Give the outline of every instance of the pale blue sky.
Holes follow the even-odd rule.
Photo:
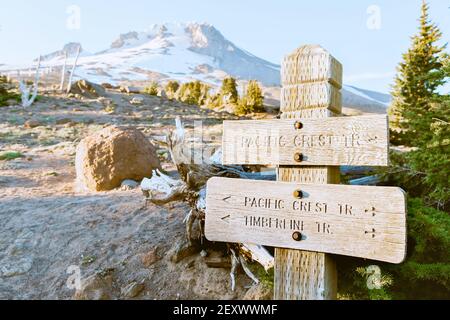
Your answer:
[[[80,42],[86,50],[94,52],[106,49],[119,34],[134,30],[143,30],[153,23],[194,21],[211,23],[231,41],[255,55],[279,64],[283,56],[302,44],[316,43],[322,45],[344,64],[346,83],[373,90],[388,92],[396,66],[410,43],[410,37],[417,29],[421,0],[272,0],[225,0],[221,1],[205,0],[130,0],[126,1],[110,0],[38,0],[0,0],[0,63],[16,64],[29,62],[37,56],[60,49],[65,43],[73,41]],[[450,39],[450,0],[430,0],[431,17],[440,27],[444,34],[444,43]],[[68,17],[67,8],[72,5],[78,5],[81,10],[81,29],[72,31],[66,27]],[[380,29],[369,29],[366,21],[374,15],[367,13],[368,8],[374,5],[380,9]]]

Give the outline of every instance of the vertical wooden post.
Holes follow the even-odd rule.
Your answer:
[[[341,113],[342,65],[320,46],[303,46],[284,58],[282,66],[282,84],[281,103],[282,119],[313,118],[322,118],[336,116]],[[337,293],[337,273],[335,263],[329,254],[277,248],[275,252],[275,274],[274,299],[279,300],[329,300],[336,299]],[[277,181],[323,184],[337,184],[341,181],[339,167],[304,167],[279,167],[277,171]],[[301,152],[301,149],[292,151],[295,152]]]

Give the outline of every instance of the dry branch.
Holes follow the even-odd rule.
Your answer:
[[[64,62],[62,69],[61,76],[60,87],[60,91],[62,92],[64,88],[65,76],[67,63],[68,55],[67,51],[65,51],[64,54],[65,55]]]
[[[163,205],[173,201],[183,200],[189,203],[191,209],[185,219],[187,240],[192,244],[193,224],[198,221],[201,240],[204,236],[204,222],[206,206],[206,181],[215,176],[245,179],[275,180],[275,172],[261,173],[246,172],[242,166],[224,166],[220,163],[221,151],[217,151],[211,158],[207,159],[200,164],[193,163],[190,159],[195,159],[195,152],[203,152],[199,150],[193,150],[186,136],[185,130],[180,119],[176,118],[176,129],[163,138],[159,137],[158,142],[167,147],[181,179],[175,179],[163,173],[158,170],[154,171],[151,179],[144,179],[141,185],[142,190],[148,202],[158,205]],[[240,264],[245,273],[255,282],[260,282],[247,266],[247,261],[255,261],[262,265],[266,271],[274,267],[274,258],[264,247],[253,244],[229,244],[232,266],[230,275],[233,291],[235,286],[235,275]]]
[[[21,93],[22,106],[27,107],[31,106],[34,102],[38,94],[38,86],[40,75],[41,60],[41,56],[39,56],[39,57],[36,69],[34,82],[31,86],[27,86],[24,81],[20,79],[20,72],[19,75],[19,90]]]
[[[67,89],[67,95],[70,92],[72,84],[73,78],[78,61],[79,56],[81,51],[81,44],[78,48],[76,56],[74,62],[69,78]]]

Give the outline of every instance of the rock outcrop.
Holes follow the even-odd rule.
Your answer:
[[[85,98],[91,99],[95,99],[105,95],[106,93],[105,89],[100,85],[95,84],[90,82],[86,80],[81,80],[77,81],[71,85],[70,93],[75,95],[79,95]]]
[[[76,158],[77,187],[82,190],[101,191],[107,191],[120,187],[124,180],[129,179],[136,181],[140,181],[145,177],[151,177],[154,169],[160,168],[160,162],[156,152],[156,149],[139,130],[132,128],[122,128],[114,126],[110,126],[82,140],[77,147]]]

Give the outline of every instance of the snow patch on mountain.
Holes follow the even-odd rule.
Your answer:
[[[344,85],[344,89],[354,94],[365,98],[366,99],[388,106],[391,102],[391,96],[387,94],[382,93],[369,90],[362,89],[352,86]]]
[[[391,100],[391,96],[389,95],[373,91],[361,89],[353,86],[344,85],[342,90],[343,102],[343,108],[345,114],[364,114],[368,113],[381,114],[386,114],[389,105]]]
[[[109,49],[93,54],[87,54],[83,52],[78,62],[75,76],[97,82],[109,82],[114,84],[124,81],[136,81],[155,80],[154,75],[159,74],[158,78],[170,78],[182,81],[196,79],[214,84],[219,82],[227,75],[231,75],[243,80],[255,79],[266,85],[280,85],[279,66],[259,58],[241,49],[228,40],[216,29],[211,24],[187,23],[168,23],[160,25],[152,25],[147,31],[141,32],[134,31],[123,34],[113,41]],[[73,52],[76,44],[71,44],[62,49],[44,57],[45,66],[52,67],[62,66],[65,50],[69,51],[69,64],[73,63]]]
[[[91,53],[84,51],[80,43],[72,42],[67,44],[60,50],[41,56],[41,62],[46,62],[49,64],[54,64],[55,62],[59,63],[60,61],[64,61],[66,53],[68,58],[72,57],[73,58],[75,57],[79,49],[80,49],[80,55],[81,57],[85,56],[89,56],[92,54]],[[34,60],[37,61],[37,59]]]
[[[253,79],[260,81],[267,88],[273,87],[273,95],[268,98],[274,106],[279,103],[278,93],[280,82],[280,66],[257,57],[241,48],[225,38],[213,25],[205,23],[166,23],[152,25],[148,30],[140,32],[134,31],[122,34],[112,42],[108,49],[95,53],[90,53],[82,49],[75,73],[75,78],[82,78],[97,83],[104,83],[119,84],[123,82],[136,82],[144,84],[152,80],[162,82],[173,79],[183,82],[194,80],[200,80],[218,86],[226,76],[231,75],[242,81]],[[351,86],[343,86],[343,107],[351,111],[367,113],[386,113],[386,109],[392,98],[388,95]],[[74,62],[76,53],[81,44],[75,43],[69,43],[62,49],[46,55],[42,57],[42,66],[60,70],[64,63],[66,51],[69,57],[67,63],[70,67]],[[20,69],[25,70],[31,66],[14,67],[10,66],[0,66],[0,71],[8,71]]]

